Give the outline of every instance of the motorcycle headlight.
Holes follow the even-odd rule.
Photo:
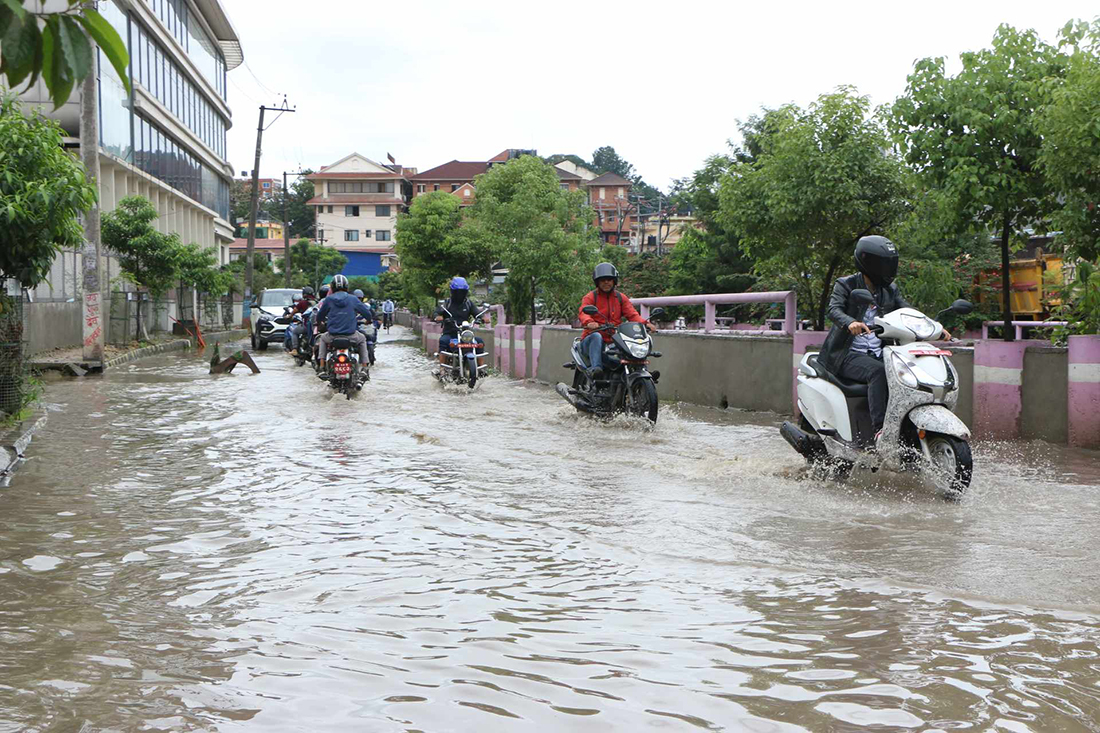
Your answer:
[[[931,338],[936,334],[936,324],[926,317],[907,314],[902,314],[901,319],[904,326],[913,332],[917,338],[922,340]]]
[[[649,353],[649,343],[636,343],[631,341],[627,343],[628,350],[633,357],[640,359],[646,357]]]
[[[473,332],[469,330],[466,330],[461,333],[460,338],[461,343],[472,343],[474,340],[474,336]]]
[[[916,376],[904,360],[895,353],[891,353],[891,367],[900,382],[909,387],[915,389],[919,388],[919,381]]]

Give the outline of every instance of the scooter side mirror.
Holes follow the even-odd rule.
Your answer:
[[[591,315],[595,315],[599,312],[597,307],[593,305],[588,305],[583,308],[582,311],[584,314]]]
[[[650,320],[655,320],[665,315],[665,308],[657,307],[650,311]]]
[[[967,315],[973,311],[973,305],[968,301],[963,299],[959,299],[954,301],[950,308],[950,311],[958,315]]]
[[[850,296],[853,302],[859,305],[865,306],[873,304],[875,302],[874,297],[870,291],[865,289],[855,289],[851,291]]]

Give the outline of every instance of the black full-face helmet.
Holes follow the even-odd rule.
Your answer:
[[[604,262],[597,265],[594,270],[593,277],[593,282],[597,284],[600,279],[608,278],[612,278],[617,287],[619,279],[619,274],[616,267],[612,263]]]
[[[894,280],[897,274],[899,258],[895,245],[885,237],[876,235],[862,237],[857,243],[854,255],[856,265],[859,271],[877,287],[889,286]]]
[[[320,296],[322,299],[328,296],[330,292],[330,287],[327,285],[323,285],[320,290]]]
[[[307,285],[302,288],[302,296],[305,297],[314,295],[314,290],[311,286]]]

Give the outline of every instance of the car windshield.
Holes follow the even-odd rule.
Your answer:
[[[301,291],[291,290],[269,290],[262,293],[260,300],[260,306],[273,308],[290,306],[301,297]]]

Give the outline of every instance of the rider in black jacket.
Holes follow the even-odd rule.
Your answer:
[[[838,279],[829,302],[828,315],[833,324],[817,360],[822,367],[846,380],[868,384],[868,404],[875,433],[880,431],[884,422],[888,398],[888,387],[880,340],[866,324],[874,318],[904,307],[911,307],[901,294],[894,281],[898,267],[897,249],[888,238],[878,235],[862,237],[855,248],[855,260],[859,273]],[[861,306],[850,298],[851,291],[865,288],[873,294],[875,301],[871,306]],[[944,338],[951,335],[944,331]]]

